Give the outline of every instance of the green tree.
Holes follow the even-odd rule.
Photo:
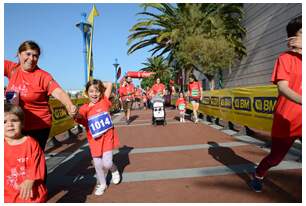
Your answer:
[[[214,77],[220,69],[227,68],[231,63],[234,59],[235,53],[234,48],[230,46],[230,43],[226,40],[224,36],[217,36],[213,38],[205,38],[201,35],[196,36],[191,36],[186,38],[180,45],[179,50],[176,54],[178,58],[185,62],[185,65],[190,65],[189,68],[196,67],[204,73],[212,85],[213,83],[212,81]],[[213,86],[211,85],[212,90]]]
[[[177,25],[177,13],[175,8],[171,4],[161,3],[156,4],[140,4],[144,9],[144,11],[137,14],[140,15],[145,16],[145,18],[141,18],[130,30],[131,33],[128,38],[128,45],[131,45],[128,51],[128,55],[136,51],[145,47],[151,46],[150,52],[152,52],[152,56],[156,54],[160,56],[167,53],[172,53],[174,44],[173,43],[172,38],[175,34]],[[158,14],[151,12],[146,11],[150,8],[155,10]],[[131,43],[137,41],[133,44]]]
[[[177,4],[176,5],[162,3],[164,4],[142,4],[144,11],[138,14],[145,16],[140,22],[134,25],[130,31],[131,33],[128,39],[128,44],[135,42],[128,50],[129,54],[146,47],[153,47],[150,51],[154,55],[158,53],[158,56],[167,55],[170,64],[175,60],[180,67],[175,67],[180,70],[183,68],[189,73],[195,66],[199,69],[212,81],[215,74],[233,63],[234,59],[240,59],[246,54],[246,50],[242,42],[246,30],[242,27],[241,22],[243,15],[242,4],[215,4],[211,3],[197,4]],[[151,8],[151,12],[146,11]]]
[[[143,79],[141,82],[141,86],[142,88],[146,88],[147,86],[152,87],[153,83],[154,85],[154,80],[158,77],[159,77],[162,83],[168,86],[169,85],[169,81],[173,72],[173,68],[170,67],[168,63],[162,56],[157,56],[159,57],[153,57],[147,58],[146,62],[142,63],[145,67],[140,70],[144,71],[155,72],[155,73],[152,77]]]

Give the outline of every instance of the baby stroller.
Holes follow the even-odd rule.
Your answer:
[[[157,125],[157,122],[162,122],[165,127],[166,123],[166,119],[165,106],[164,107],[165,100],[162,98],[164,97],[156,96],[154,97],[153,97],[151,101],[152,105],[152,123],[153,125]]]

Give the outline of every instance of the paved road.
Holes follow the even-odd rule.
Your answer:
[[[295,151],[287,155],[285,160],[271,171],[265,180],[263,193],[256,193],[250,190],[247,184],[249,180],[249,174],[269,150],[264,147],[266,143],[248,136],[239,136],[235,131],[225,130],[221,127],[203,121],[199,124],[195,124],[189,121],[182,123],[178,122],[177,111],[168,109],[167,114],[167,125],[151,126],[151,111],[132,111],[133,122],[129,125],[125,125],[123,114],[118,114],[113,117],[121,142],[121,147],[114,151],[114,160],[122,174],[122,182],[118,185],[110,184],[107,190],[103,196],[97,196],[93,194],[96,181],[94,168],[92,164],[87,142],[84,133],[65,139],[65,135],[60,136],[63,146],[55,148],[49,148],[46,153],[48,169],[48,178],[47,183],[50,195],[49,202],[86,202],[90,203],[101,202],[146,202],[150,203],[171,202],[285,202],[302,202],[302,163],[297,161],[299,151]]]

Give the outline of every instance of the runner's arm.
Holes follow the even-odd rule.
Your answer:
[[[110,96],[112,91],[112,83],[110,82],[103,82],[103,84],[106,89],[104,93],[104,96],[108,98],[108,100]]]
[[[73,117],[77,112],[77,107],[74,105],[65,91],[58,87],[59,88],[54,89],[51,94],[54,98],[58,99],[66,108],[69,114],[69,115]]]
[[[297,94],[296,92],[289,88],[288,83],[289,82],[285,80],[281,80],[277,82],[277,85],[279,93],[287,98],[292,101],[298,104],[302,105],[302,99],[301,95]]]

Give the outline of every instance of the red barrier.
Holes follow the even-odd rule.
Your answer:
[[[126,75],[127,77],[136,78],[147,78],[156,73],[154,72],[138,71],[139,72],[130,71],[129,72],[128,71]]]

